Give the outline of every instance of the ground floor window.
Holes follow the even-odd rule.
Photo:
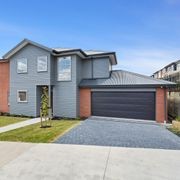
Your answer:
[[[27,90],[18,90],[17,97],[17,101],[20,102],[27,102]]]

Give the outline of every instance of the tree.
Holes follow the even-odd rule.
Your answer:
[[[51,127],[51,118],[49,116],[49,101],[48,90],[48,86],[47,88],[46,86],[42,88],[41,104],[40,112],[41,120],[41,127]]]

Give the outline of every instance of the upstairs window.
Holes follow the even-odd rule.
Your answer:
[[[47,56],[38,56],[37,61],[37,71],[39,72],[43,72],[47,71]]]
[[[25,90],[19,90],[17,96],[17,101],[20,102],[27,102],[27,91]]]
[[[27,59],[25,58],[21,58],[23,59],[18,59],[17,62],[17,73],[27,73]]]
[[[68,57],[64,57],[58,58],[58,81],[71,81],[71,58],[69,55]]]

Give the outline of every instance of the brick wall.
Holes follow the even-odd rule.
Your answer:
[[[164,120],[167,120],[167,93],[166,89],[161,88],[157,88],[156,91],[156,121],[159,123],[164,123]],[[163,97],[166,96],[166,98]],[[166,108],[165,106],[166,103]]]
[[[89,89],[80,89],[80,117],[87,117],[91,116],[91,90]]]
[[[8,101],[9,85],[9,62],[7,61],[1,61],[0,64],[0,112],[9,112]]]

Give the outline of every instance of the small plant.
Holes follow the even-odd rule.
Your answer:
[[[178,116],[177,118],[176,116],[176,121],[180,121],[180,116]]]
[[[41,102],[40,114],[41,118],[41,128],[51,127],[51,118],[49,116],[49,100],[48,91],[48,87],[43,87],[42,89],[43,93],[42,91]],[[44,124],[43,122],[44,119]]]

